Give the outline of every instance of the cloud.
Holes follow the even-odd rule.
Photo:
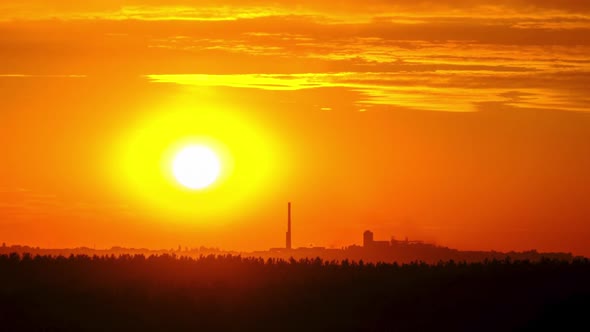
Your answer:
[[[520,0],[516,1],[461,0],[457,1],[402,1],[370,0],[359,6],[357,1],[343,1],[337,6],[327,1],[304,1],[293,4],[256,0],[232,1],[146,0],[118,1],[114,0],[81,2],[28,0],[3,2],[0,6],[0,15],[6,22],[0,24],[0,72],[5,77],[77,77],[98,75],[149,76],[150,80],[192,86],[214,86],[289,91],[306,89],[337,88],[358,93],[357,109],[366,109],[366,105],[401,106],[419,109],[454,111],[475,111],[481,102],[499,102],[522,108],[551,108],[559,110],[586,111],[589,105],[585,91],[590,71],[590,5],[577,1]],[[515,93],[520,93],[519,98],[507,98]]]
[[[40,75],[20,74],[0,74],[0,78],[84,78],[89,77],[86,75]]]
[[[51,217],[52,218],[60,217],[66,219],[78,216],[79,217],[105,216],[130,213],[128,207],[122,204],[95,201],[91,201],[62,197],[54,193],[42,192],[37,190],[8,188],[0,188],[0,217],[16,221],[22,220],[37,221],[41,218]]]
[[[7,19],[45,19],[49,18],[70,19],[100,18],[105,19],[176,20],[228,20],[266,16],[284,16],[297,15],[313,16],[325,22],[366,22],[378,17],[399,16],[397,23],[421,23],[421,18],[438,17],[486,18],[559,17],[565,15],[574,15],[583,16],[590,13],[590,6],[586,1],[572,0],[555,1],[549,0],[517,0],[513,1],[503,0],[496,1],[488,0],[444,0],[440,1],[422,0],[402,0],[398,1],[378,0],[364,1],[360,6],[358,1],[350,0],[339,1],[337,5],[327,0],[306,0],[294,2],[280,2],[265,0],[123,0],[91,0],[80,2],[74,2],[67,0],[6,0],[0,7],[0,17]]]
[[[326,88],[341,88],[359,92],[362,97],[357,101],[357,105],[371,105],[392,106],[423,110],[463,112],[477,110],[479,104],[496,102],[505,104],[513,107],[562,110],[566,111],[586,111],[590,101],[582,95],[569,91],[558,90],[542,84],[526,86],[527,76],[521,76],[521,87],[514,87],[507,84],[490,83],[486,76],[468,74],[460,76],[455,80],[449,79],[446,74],[411,74],[406,76],[395,73],[360,73],[346,73],[273,75],[266,74],[210,75],[147,75],[151,81],[157,83],[171,83],[195,87],[220,87],[243,88],[277,91],[291,91]]]

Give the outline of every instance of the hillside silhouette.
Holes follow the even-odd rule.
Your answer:
[[[0,329],[8,331],[428,331],[463,331],[566,330],[578,325],[580,330],[588,329],[587,313],[590,296],[590,261],[583,257],[569,261],[542,259],[535,262],[524,260],[490,260],[474,263],[449,261],[432,264],[417,262],[408,264],[368,263],[361,261],[326,261],[319,258],[295,260],[249,258],[227,255],[212,255],[195,258],[168,255],[74,256],[46,256],[14,253],[0,256]]]

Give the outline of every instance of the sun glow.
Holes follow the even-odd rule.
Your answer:
[[[239,212],[244,215],[252,205],[250,200],[263,198],[275,187],[276,178],[283,171],[277,168],[277,149],[274,136],[258,122],[259,118],[234,111],[233,107],[220,104],[209,104],[180,100],[177,104],[160,106],[149,116],[140,120],[119,139],[117,158],[113,160],[113,171],[115,183],[121,193],[146,217],[167,223],[171,222],[204,226],[221,226]]]
[[[219,176],[221,171],[221,166],[218,156],[210,149],[203,146],[190,146],[185,148],[176,155],[172,165],[172,170],[175,178],[180,184],[190,189],[197,190],[206,188],[213,184]]]

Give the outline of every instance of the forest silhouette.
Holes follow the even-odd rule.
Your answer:
[[[562,330],[578,326],[583,330],[588,328],[587,313],[590,296],[590,261],[586,258],[577,258],[571,261],[544,259],[539,261],[513,260],[490,260],[474,263],[448,261],[431,264],[416,262],[408,264],[344,261],[327,261],[320,259],[283,260],[212,255],[193,258],[170,255],[46,256],[14,253],[0,256],[0,329],[7,331],[330,331],[467,331]]]

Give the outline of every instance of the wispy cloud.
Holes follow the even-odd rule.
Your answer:
[[[553,1],[549,0],[524,0],[518,1],[496,0],[444,0],[440,1],[414,0],[389,1],[385,0],[366,0],[360,7],[358,1],[350,0],[339,1],[338,6],[334,6],[333,1],[321,0],[306,0],[294,2],[279,2],[268,0],[129,0],[90,0],[82,2],[74,2],[66,0],[6,0],[0,6],[0,17],[7,19],[36,19],[53,18],[68,19],[101,18],[115,19],[174,20],[225,20],[282,15],[304,15],[313,16],[325,22],[365,23],[376,18],[385,19],[393,19],[400,23],[414,24],[433,17],[496,18],[508,19],[513,18],[544,19],[548,17],[561,17],[574,14],[580,17],[587,17],[590,12],[590,7],[586,1],[572,0]]]
[[[6,188],[0,188],[0,216],[14,221],[23,220],[33,220],[46,217],[55,218],[90,217],[97,215],[104,217],[109,215],[118,214],[126,215],[131,213],[127,206],[120,204],[82,200],[72,200],[72,198],[61,197],[56,194],[21,188]]]
[[[448,73],[434,73],[427,75],[420,73],[409,74],[369,72],[364,73],[347,72],[343,73],[316,74],[314,73],[302,74],[279,75],[263,74],[225,75],[147,75],[150,80],[157,83],[170,83],[198,87],[223,87],[286,91],[326,88],[342,88],[360,92],[361,98],[357,101],[358,105],[385,105],[424,110],[461,112],[468,111],[476,111],[481,103],[496,102],[516,107],[527,108],[541,108],[574,111],[586,111],[590,101],[584,95],[571,91],[553,89],[549,86],[527,82],[527,74],[521,75],[522,86],[516,87],[510,85],[510,80],[514,79],[514,74],[504,75],[505,81],[493,80],[499,76],[494,73],[463,73],[454,77]]]
[[[38,75],[32,74],[34,75],[28,74],[0,74],[0,78],[85,78],[89,76],[87,75]]]
[[[590,105],[586,93],[590,70],[590,4],[578,1],[523,0],[518,2],[485,0],[403,1],[370,0],[360,7],[357,1],[342,1],[338,7],[330,1],[304,1],[293,4],[261,0],[217,1],[174,0],[92,1],[74,4],[64,0],[5,1],[0,7],[0,58],[0,77],[83,77],[87,75],[149,75],[151,81],[194,86],[214,86],[290,91],[306,89],[339,88],[360,93],[357,105],[389,105],[431,110],[475,111],[482,102],[499,102],[518,107],[587,111]]]

